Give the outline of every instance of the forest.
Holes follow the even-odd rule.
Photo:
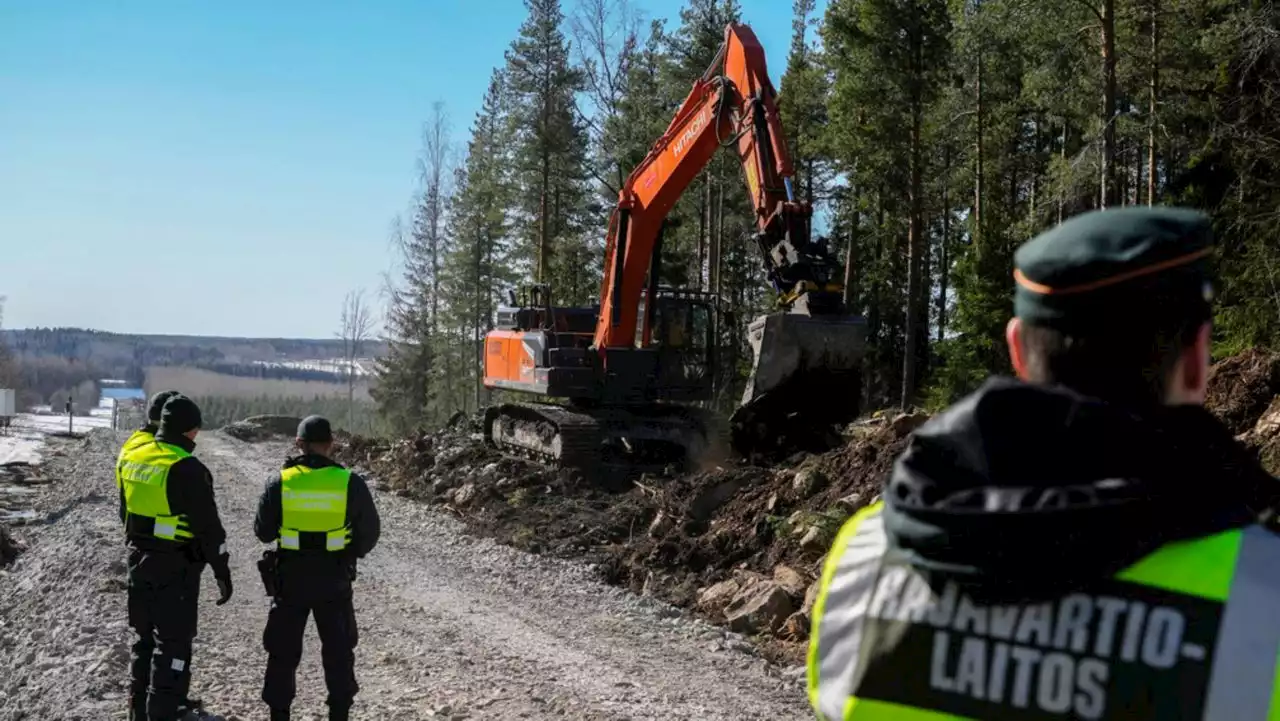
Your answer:
[[[870,406],[932,406],[952,400],[1007,366],[1001,332],[1011,310],[1011,257],[1016,246],[1065,218],[1088,210],[1138,204],[1185,204],[1211,213],[1219,240],[1215,353],[1275,343],[1280,327],[1277,143],[1280,139],[1280,9],[1272,2],[1212,0],[828,0],[795,0],[786,66],[772,69],[800,195],[815,207],[815,227],[845,259],[849,304],[867,319],[871,335],[864,390]],[[397,428],[435,424],[453,412],[487,402],[480,381],[479,346],[504,289],[533,281],[551,283],[558,305],[597,303],[604,233],[618,187],[663,131],[695,80],[710,65],[728,22],[750,22],[736,0],[689,0],[673,21],[647,20],[639,0],[526,0],[527,17],[485,89],[482,107],[457,142],[447,108],[438,103],[425,122],[416,205],[391,225],[403,257],[388,317],[390,352],[381,367],[377,400]],[[733,405],[750,361],[744,324],[773,303],[751,241],[753,222],[739,163],[724,152],[699,176],[671,213],[664,245],[663,285],[715,292],[726,310],[719,328],[724,373],[717,404]]]

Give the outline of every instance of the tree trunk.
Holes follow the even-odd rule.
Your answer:
[[[922,287],[922,248],[923,244],[922,213],[921,131],[923,110],[916,101],[912,110],[909,204],[908,244],[908,268],[903,371],[900,404],[903,409],[910,407],[915,398],[918,363],[918,344],[919,310]]]
[[[846,308],[852,308],[856,297],[855,291],[856,273],[856,256],[857,238],[859,226],[859,216],[856,201],[850,204],[850,214],[846,258],[844,272],[844,287],[843,298]],[[849,198],[857,198],[856,189],[850,186]]]
[[[983,226],[984,164],[984,80],[983,75],[984,65],[981,50],[979,50],[975,88],[976,122],[975,182],[974,207],[973,240],[979,254],[982,252]]]
[[[949,247],[951,210],[949,198],[949,185],[947,181],[950,177],[951,163],[951,147],[948,143],[944,149],[944,166],[942,190],[942,200],[943,218],[940,254],[939,283],[939,292],[937,302],[938,323],[937,342],[941,343],[944,339],[947,319],[947,310],[946,305],[950,268]]]
[[[1116,100],[1116,76],[1114,0],[1101,0],[1100,14],[1101,22],[1101,49],[1103,76],[1102,119],[1104,124],[1102,145],[1100,208],[1105,208],[1117,203],[1114,172],[1116,144],[1115,124]]]
[[[714,220],[710,247],[708,268],[710,292],[717,294],[721,293],[721,269],[724,227],[724,182],[717,185],[716,191]]]
[[[1159,83],[1159,0],[1151,0],[1150,9],[1151,37],[1151,56],[1149,90],[1147,180],[1147,205],[1155,205],[1157,182],[1157,141],[1156,137]]]

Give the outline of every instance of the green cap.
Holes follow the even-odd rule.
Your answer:
[[[1211,288],[1208,264],[1213,242],[1210,218],[1196,210],[1168,207],[1132,207],[1089,212],[1074,217],[1028,241],[1014,255],[1015,314],[1028,323],[1055,328],[1068,333],[1081,333],[1128,325],[1155,325],[1170,321],[1199,321],[1211,318]]]

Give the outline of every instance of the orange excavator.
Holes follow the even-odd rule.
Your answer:
[[[749,26],[730,24],[715,60],[694,86],[667,129],[624,183],[609,225],[599,306],[557,307],[547,284],[512,290],[485,342],[485,386],[533,394],[562,402],[505,402],[488,407],[484,422],[485,440],[501,449],[557,465],[581,468],[620,463],[631,467],[697,461],[725,450],[725,440],[741,455],[756,456],[803,443],[806,437],[853,418],[859,411],[859,370],[866,343],[866,323],[845,308],[842,269],[823,239],[811,239],[812,207],[794,197],[793,172],[762,48]],[[708,293],[660,286],[664,222],[675,202],[721,147],[736,147],[757,218],[756,238],[768,280],[776,293],[776,311],[756,318],[747,329],[755,360],[740,404],[727,425],[711,412],[694,404],[712,399],[717,364],[716,321],[717,298]]]

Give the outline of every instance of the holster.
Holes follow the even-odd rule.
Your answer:
[[[278,549],[271,548],[264,551],[257,564],[267,597],[275,598],[280,595],[279,566]]]

